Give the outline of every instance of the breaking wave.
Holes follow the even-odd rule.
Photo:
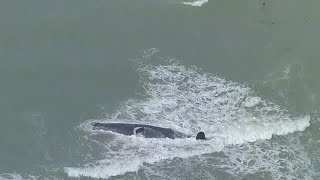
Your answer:
[[[200,7],[204,4],[208,2],[208,0],[196,0],[198,1],[188,2],[182,2],[183,4],[197,7]]]
[[[269,141],[262,141],[270,139],[276,135],[286,135],[298,131],[302,131],[309,126],[310,116],[293,116],[286,110],[271,102],[259,97],[246,85],[226,80],[213,74],[204,72],[195,66],[187,67],[172,59],[164,59],[158,56],[158,49],[148,49],[141,58],[134,60],[137,66],[137,71],[140,76],[142,94],[139,98],[127,100],[118,111],[101,120],[89,120],[81,124],[78,128],[85,131],[85,139],[87,140],[91,155],[97,154],[101,155],[93,161],[77,167],[66,167],[65,172],[72,177],[88,176],[94,178],[107,178],[141,170],[146,172],[149,166],[156,166],[160,173],[162,162],[172,162],[177,158],[185,160],[196,157],[205,158],[202,162],[207,162],[214,157],[214,153],[225,153],[219,161],[223,164],[211,163],[213,168],[219,168],[233,174],[244,174],[253,172],[251,165],[254,164],[254,172],[267,170],[265,162],[278,162],[277,157],[271,154],[282,148],[281,143],[266,146]],[[141,123],[172,128],[187,134],[195,134],[200,131],[204,131],[207,137],[213,137],[207,141],[197,141],[193,138],[185,139],[149,139],[106,132],[91,131],[91,123],[95,121]],[[246,149],[252,149],[247,152],[257,152],[244,157],[248,161],[246,166],[239,166],[233,162],[239,162],[236,156]],[[283,158],[284,163],[293,164],[292,167],[296,167],[300,161],[293,161]],[[279,172],[269,170],[273,178],[279,176]],[[288,154],[295,153],[295,149],[287,149]],[[287,167],[290,172],[295,168]],[[212,155],[206,159],[206,154]],[[257,153],[261,151],[269,153]],[[284,170],[284,174],[289,173]]]

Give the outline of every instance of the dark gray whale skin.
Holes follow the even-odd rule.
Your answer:
[[[117,123],[116,123],[94,123],[93,126],[93,130],[103,130],[110,131],[121,134],[130,136],[135,134],[134,132],[136,128],[136,133],[142,134],[145,138],[169,138],[173,139],[178,138],[190,138],[191,136],[174,130],[169,128],[164,128],[150,125],[140,124]]]

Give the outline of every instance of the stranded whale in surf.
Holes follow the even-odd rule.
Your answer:
[[[93,130],[103,130],[110,131],[121,134],[130,136],[131,135],[141,135],[146,138],[169,138],[173,139],[178,138],[190,138],[191,136],[169,128],[164,128],[150,125],[140,124],[117,123],[94,123],[93,126]],[[200,131],[197,135],[196,139],[206,139],[204,133]]]

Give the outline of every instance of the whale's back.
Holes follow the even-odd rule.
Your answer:
[[[137,124],[117,123],[96,123],[94,124],[93,125],[93,130],[103,130],[110,131],[121,134],[130,136],[135,134],[135,129],[139,129],[139,134],[143,135],[146,138],[169,138],[173,139],[178,138],[184,138],[191,137],[183,133],[176,131],[173,130],[169,128],[165,128],[149,125],[141,124]]]

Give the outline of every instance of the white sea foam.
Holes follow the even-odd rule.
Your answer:
[[[221,163],[215,166],[237,176],[260,173],[263,177],[267,174],[271,177],[263,179],[272,179],[276,180],[285,179],[302,179],[311,180],[318,174],[314,170],[311,161],[300,142],[299,135],[291,134],[286,136],[276,136],[273,141],[269,140],[265,141],[258,141],[251,143],[240,144],[229,147],[223,149],[223,153],[227,158],[214,157],[213,159],[205,159],[208,161],[217,160]]]
[[[46,177],[42,176],[28,175],[24,176],[18,173],[4,173],[0,174],[0,180],[61,180],[60,178],[52,177],[53,176]]]
[[[319,171],[315,170],[314,166],[308,152],[306,152],[299,139],[300,133],[295,133],[284,136],[276,136],[270,140],[260,140],[250,143],[231,145],[226,146],[222,151],[205,155],[192,157],[185,159],[174,159],[170,161],[165,161],[157,163],[157,165],[151,165],[142,167],[144,175],[145,173],[147,177],[160,177],[157,179],[175,179],[177,176],[180,179],[187,179],[191,177],[196,177],[199,179],[269,179],[277,180],[288,179],[302,179],[309,180],[318,179],[319,175]],[[220,177],[222,173],[224,177]]]
[[[302,131],[309,126],[310,117],[306,116],[298,117],[291,117],[290,113],[276,105],[259,97],[247,86],[220,78],[212,74],[204,73],[196,67],[186,67],[173,60],[164,61],[158,57],[156,49],[149,49],[139,61],[137,70],[140,75],[141,85],[144,89],[146,96],[140,99],[131,99],[124,103],[122,108],[116,113],[101,121],[110,122],[137,122],[172,128],[188,134],[195,134],[201,130],[205,132],[207,136],[213,138],[207,141],[197,141],[193,138],[187,139],[147,139],[131,136],[118,135],[114,133],[102,133],[106,140],[102,140],[96,137],[97,133],[91,130],[91,123],[98,120],[89,120],[79,126],[88,133],[85,138],[102,148],[103,152],[97,152],[97,148],[93,148],[92,154],[100,153],[104,158],[79,167],[66,167],[65,172],[72,177],[86,176],[96,178],[106,178],[144,169],[146,163],[150,165],[176,158],[184,159],[215,152],[223,152],[230,147],[271,138],[275,135],[284,135],[298,131]],[[263,158],[257,154],[258,158]]]
[[[14,173],[4,173],[0,174],[0,179],[7,180],[23,180],[23,178],[20,174]]]
[[[182,2],[183,4],[197,7],[200,7],[204,4],[208,2],[208,0],[196,0],[198,1],[188,2]]]

